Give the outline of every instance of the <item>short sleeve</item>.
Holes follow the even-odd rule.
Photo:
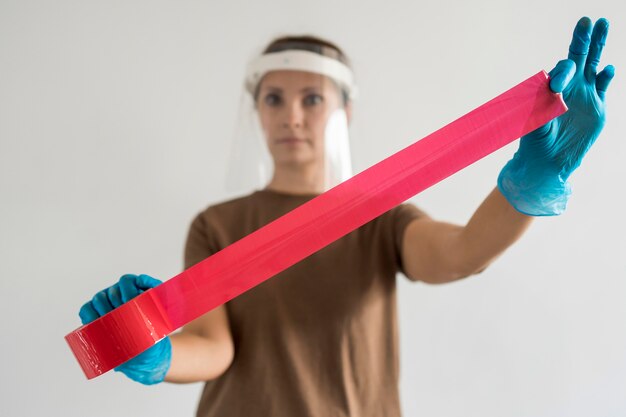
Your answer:
[[[429,217],[426,213],[412,204],[408,203],[404,203],[393,209],[393,228],[395,248],[399,271],[406,275],[402,261],[402,254],[404,237],[404,233],[407,227],[413,220],[425,217]]]
[[[211,232],[209,225],[205,218],[205,213],[200,213],[195,217],[190,226],[186,242],[184,253],[184,269],[186,269],[205,259],[220,250],[219,246],[215,238],[215,234]]]

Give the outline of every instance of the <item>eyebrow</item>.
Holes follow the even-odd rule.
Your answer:
[[[312,92],[316,92],[320,90],[320,88],[318,87],[305,87],[300,90],[301,93]],[[266,86],[265,89],[274,92],[282,93],[284,91],[281,88],[272,86]]]

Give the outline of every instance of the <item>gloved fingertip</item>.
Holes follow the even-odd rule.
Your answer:
[[[577,26],[579,26],[582,28],[587,29],[591,29],[593,25],[592,19],[587,16],[584,16],[580,18],[577,24]]]
[[[558,62],[556,66],[549,72],[550,80],[550,89],[555,93],[561,93],[566,87],[575,75],[576,65],[574,61],[569,59],[565,59]]]
[[[119,284],[115,284],[107,289],[106,293],[109,300],[109,301],[114,308],[116,308],[122,305],[123,303],[119,286]]]
[[[137,276],[132,274],[126,274],[120,278],[119,283],[118,282],[121,295],[122,302],[125,303],[138,295],[139,295],[139,290],[136,285]]]
[[[156,287],[162,283],[163,282],[146,274],[142,274],[137,277],[136,282],[137,285],[140,289],[145,290]]]
[[[596,25],[600,25],[603,31],[609,30],[608,29],[610,25],[610,24],[609,20],[603,17],[601,17],[596,21]]]
[[[83,325],[87,324],[99,318],[99,315],[92,305],[91,300],[82,306],[79,312],[79,316]]]
[[[109,301],[105,291],[101,291],[95,295],[92,299],[91,303],[95,311],[101,316],[102,316],[113,310],[113,307]]]
[[[562,74],[558,74],[550,78],[550,85],[549,83],[550,88],[553,93],[560,93],[563,91],[564,87],[564,78]]]
[[[589,44],[593,25],[591,19],[585,16],[580,19],[577,23],[575,28],[569,50],[570,52],[570,58],[572,55],[587,55],[589,48]]]
[[[604,99],[605,94],[615,74],[615,70],[612,65],[608,65],[596,76],[596,88],[600,98]]]
[[[132,280],[136,279],[137,275],[135,274],[125,274],[120,277],[120,281],[123,280]]]

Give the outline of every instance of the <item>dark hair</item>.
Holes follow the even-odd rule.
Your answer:
[[[351,68],[351,63],[347,56],[336,44],[324,39],[310,35],[304,35],[300,36],[286,36],[277,38],[270,42],[264,50],[262,54],[266,54],[291,50],[300,50],[313,52],[326,57],[334,59]],[[344,106],[350,101],[348,93],[343,89],[341,89]],[[255,93],[255,98],[258,94],[258,87]]]

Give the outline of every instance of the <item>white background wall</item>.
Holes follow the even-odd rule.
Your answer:
[[[361,94],[353,127],[353,155],[359,171],[449,122],[543,68],[548,70],[567,54],[572,29],[579,16],[607,17],[613,23],[602,63],[614,63],[618,72],[608,94],[608,126],[572,180],[575,193],[565,216],[537,220],[526,236],[482,275],[451,285],[431,286],[400,281],[403,407],[407,416],[452,417],[553,416],[626,416],[626,217],[623,212],[626,147],[624,138],[626,14],[622,1],[552,1],[398,2],[269,0],[264,2],[154,1],[58,1],[0,0],[0,312],[2,319],[0,410],[1,416],[139,416],[193,415],[200,385],[143,387],[113,372],[87,383],[62,337],[79,324],[77,312],[82,303],[126,272],[147,273],[165,280],[181,271],[183,244],[190,219],[206,205],[225,199],[222,186],[245,64],[272,36],[289,33],[312,33],[333,39],[345,48],[354,61]],[[438,219],[464,223],[495,184],[498,172],[516,149],[512,144],[412,200]]]

